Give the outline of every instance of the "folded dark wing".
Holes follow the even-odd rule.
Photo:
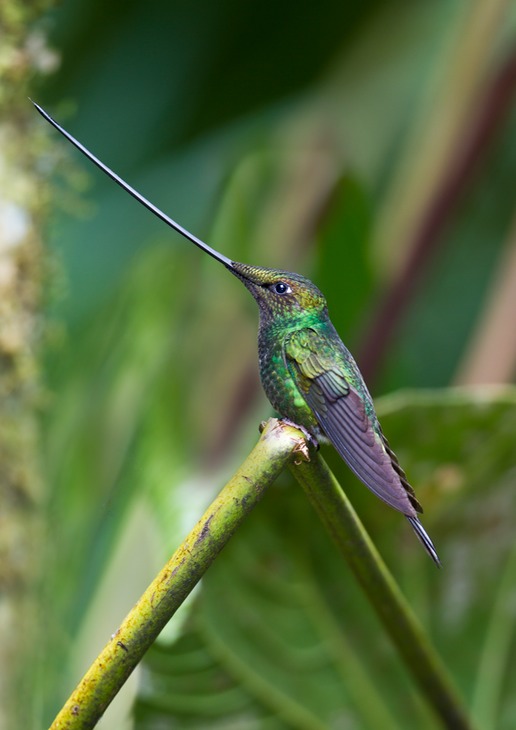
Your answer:
[[[324,340],[318,343],[315,334],[311,339],[308,351],[305,334],[302,350],[294,340],[287,348],[286,355],[290,371],[306,401],[315,414],[320,426],[349,467],[363,483],[379,497],[394,508],[409,516],[413,516],[421,509],[405,476],[382,434],[378,424],[376,431],[366,411],[365,402],[346,377],[343,366],[335,363],[335,359],[325,355]]]

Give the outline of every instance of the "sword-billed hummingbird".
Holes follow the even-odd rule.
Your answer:
[[[69,141],[106,174],[159,218],[222,264],[244,284],[256,300],[260,313],[258,343],[260,377],[267,397],[277,412],[300,429],[317,444],[319,438],[326,436],[355,475],[382,500],[406,516],[426,550],[438,566],[440,562],[433,544],[417,516],[422,509],[396,457],[383,434],[369,393],[357,365],[330,321],[324,296],[312,282],[297,274],[238,263],[218,252],[193,235],[169,217],[123,180],[63,128],[37,104],[33,102],[39,113]]]

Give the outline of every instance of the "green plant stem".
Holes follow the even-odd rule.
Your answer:
[[[471,730],[472,726],[461,701],[443,664],[431,645],[418,621],[400,591],[338,482],[322,458],[317,454],[312,457],[310,462],[297,464],[290,467],[293,474],[303,488],[326,528],[330,533],[371,603],[425,697],[441,719],[444,727],[454,730]]]
[[[511,656],[510,652],[514,639],[514,620],[512,594],[516,576],[516,545],[514,545],[501,572],[497,591],[494,597],[492,608],[486,629],[484,644],[478,665],[477,675],[472,702],[472,713],[483,730],[495,730],[500,720],[501,700],[505,679],[511,672],[510,666]]]
[[[195,586],[238,527],[295,453],[307,453],[304,438],[299,431],[272,418],[266,425],[256,446],[237,472],[224,487],[194,528],[124,620],[119,628],[86,673],[51,725],[51,730],[83,730],[94,727],[108,706],[158,635]]]

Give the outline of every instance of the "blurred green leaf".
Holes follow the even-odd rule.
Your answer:
[[[207,574],[185,635],[176,643],[154,647],[149,656],[136,708],[137,726],[148,729],[173,720],[183,727],[201,727],[224,720],[226,726],[245,727],[270,722],[272,727],[437,727],[437,722],[421,704],[395,653],[381,632],[372,612],[301,495],[286,478],[270,493]],[[505,611],[502,636],[486,629],[499,616],[501,599],[514,601],[510,584],[514,567],[512,532],[515,515],[512,496],[516,470],[516,390],[494,391],[446,391],[401,393],[379,403],[383,424],[427,509],[425,524],[437,544],[444,566],[437,572],[401,516],[385,507],[353,480],[353,491],[361,490],[369,505],[369,528],[469,703],[476,708],[475,692],[496,699],[492,712],[497,728],[512,728],[514,714],[509,678],[515,658],[514,621]],[[497,672],[482,672],[482,687],[476,684],[479,661],[504,645]]]
[[[350,346],[359,339],[360,328],[364,326],[363,315],[373,289],[373,275],[368,246],[371,233],[372,208],[366,192],[358,179],[349,174],[337,182],[335,187],[329,209],[321,226],[316,271],[313,277],[327,298],[331,319],[337,330]]]
[[[59,71],[37,96],[76,136],[179,222],[235,259],[299,271],[313,278],[328,297],[332,317],[345,341],[355,350],[381,297],[387,261],[399,261],[401,246],[396,238],[379,252],[377,227],[410,213],[411,196],[395,195],[401,167],[416,198],[426,182],[416,176],[420,140],[432,139],[444,117],[435,103],[462,27],[477,9],[454,0],[411,4],[386,0],[351,5],[329,0],[317,8],[279,4],[141,3],[68,0],[43,19],[63,62]],[[89,647],[105,638],[91,608],[122,537],[135,546],[144,538],[130,519],[144,506],[163,555],[173,547],[255,436],[257,423],[270,412],[257,380],[255,304],[229,275],[158,222],[70,152],[67,177],[56,192],[56,216],[49,235],[68,291],[48,309],[67,334],[46,350],[46,375],[50,393],[42,451],[49,493],[49,566],[43,579],[49,623],[42,663],[45,700],[51,705],[70,679],[69,655],[85,625],[94,627],[82,645]],[[513,621],[502,612],[510,601],[511,563],[493,605],[499,608],[473,621],[480,609],[478,581],[486,579],[486,595],[502,568],[471,543],[488,530],[489,553],[497,548],[503,561],[512,541],[507,515],[497,539],[484,520],[497,493],[510,516],[509,487],[482,488],[504,459],[509,463],[510,422],[498,445],[508,411],[489,404],[481,447],[461,435],[470,432],[473,407],[467,402],[462,414],[433,394],[385,415],[385,430],[421,494],[447,567],[437,578],[399,517],[373,500],[336,457],[327,454],[424,619],[441,638],[452,620],[450,647],[450,666],[466,666],[458,680],[482,718],[494,724],[501,695],[506,728],[510,726],[510,698],[504,682]],[[397,665],[355,587],[347,585],[343,600],[341,566],[330,559],[331,549],[297,496],[286,496],[297,521],[282,535],[284,491],[270,497],[272,517],[260,512],[265,527],[249,526],[253,552],[276,565],[263,536],[270,531],[293,576],[287,592],[292,625],[316,651],[323,613],[328,619],[321,660],[329,688],[307,688],[305,709],[286,670],[284,696],[314,717],[325,701],[337,725],[348,726],[365,707],[372,727],[379,712],[419,727],[433,726]],[[379,381],[381,390],[447,385],[483,307],[483,295],[513,212],[512,179],[515,118],[512,114],[452,218],[442,246],[405,314]],[[219,704],[219,726],[225,726],[224,697],[242,719],[251,703],[250,726],[281,727],[275,711],[245,685],[207,640],[210,610],[197,607],[187,639],[210,663],[203,680],[210,713],[218,687],[229,688]],[[515,11],[507,6],[497,19],[502,32],[483,51],[485,78],[513,41]],[[300,584],[322,606],[317,619],[296,615]],[[237,588],[222,564],[225,583],[246,606],[257,587]],[[326,647],[333,642],[346,652],[346,668],[328,658]],[[478,64],[464,64],[465,83],[477,82]],[[475,662],[482,658],[478,675],[491,681],[474,690]],[[308,557],[295,544],[314,532]],[[441,595],[436,580],[446,585],[445,610],[432,602]],[[119,585],[102,585],[108,607]],[[180,685],[169,702],[189,702]],[[191,678],[192,704],[198,701],[196,673]],[[343,638],[339,615],[354,629]],[[76,665],[83,667],[89,654],[80,648]],[[481,650],[488,619],[490,640]],[[50,155],[41,168],[57,164]]]

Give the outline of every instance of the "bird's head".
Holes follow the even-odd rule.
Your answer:
[[[164,222],[206,253],[216,259],[241,280],[254,296],[260,308],[261,317],[269,320],[280,320],[284,318],[299,319],[300,315],[315,316],[325,311],[326,303],[320,291],[308,280],[298,275],[287,272],[245,265],[233,261],[208,245],[192,234],[158,208],[119,176],[62,127],[43,109],[35,103],[36,110],[72,144],[94,164],[138,201]]]
[[[258,267],[232,262],[230,269],[245,285],[258,303],[262,317],[271,320],[286,318],[297,318],[301,316],[313,314],[318,315],[326,311],[326,300],[318,288],[309,280],[297,274],[279,270]]]

